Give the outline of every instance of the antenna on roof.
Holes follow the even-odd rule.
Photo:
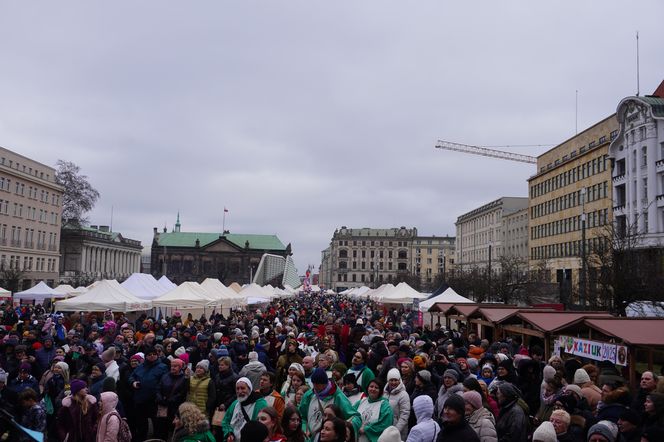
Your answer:
[[[578,88],[575,92],[575,134],[578,134]]]
[[[112,204],[111,211],[110,228],[110,232],[113,232],[113,211],[114,207]]]
[[[636,59],[637,81],[637,89],[636,96],[638,97],[640,94],[640,81],[639,50],[639,34],[637,30],[636,35]]]

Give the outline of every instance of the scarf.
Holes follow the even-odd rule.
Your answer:
[[[314,390],[314,394],[316,395],[319,400],[324,400],[331,396],[335,393],[337,388],[335,384],[331,382],[328,382],[328,384],[325,389],[321,392],[319,393]]]
[[[367,365],[363,363],[361,364],[352,366],[353,370],[359,371],[358,372],[363,370],[366,366]]]

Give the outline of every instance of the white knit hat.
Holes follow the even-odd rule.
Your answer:
[[[573,383],[578,385],[580,384],[584,384],[591,381],[589,380],[591,380],[588,374],[585,369],[581,368],[580,368],[575,371],[573,382]]]
[[[393,368],[388,371],[387,378],[388,381],[392,379],[396,379],[401,380],[401,376],[399,370],[395,368]]]
[[[203,359],[197,363],[196,368],[202,367],[207,373],[209,370],[209,360],[205,359]]]
[[[548,421],[543,421],[533,434],[532,439],[533,442],[557,442],[557,436],[554,427],[552,423]]]
[[[241,377],[236,381],[236,385],[241,382],[245,383],[249,388],[250,391],[253,391],[253,386],[250,380],[246,377]]]
[[[388,426],[382,433],[377,440],[377,442],[401,442],[401,435],[399,430],[394,426]]]

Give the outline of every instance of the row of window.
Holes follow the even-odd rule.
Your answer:
[[[351,273],[350,276],[350,281],[355,282],[374,282],[375,277],[376,276],[372,273],[368,275],[364,274],[359,274]],[[387,275],[385,278],[383,274],[378,274],[378,281],[381,285],[384,282],[391,283],[395,278],[391,275]],[[349,282],[349,273],[338,274],[338,282]]]
[[[44,203],[49,203],[53,205],[58,206],[60,202],[60,196],[56,193],[51,193],[43,189],[39,189],[38,187],[28,186],[28,193],[27,197],[31,199],[38,200]],[[11,193],[11,178],[0,177],[0,189]],[[26,185],[16,180],[14,191],[16,195],[25,196]]]
[[[531,208],[531,219],[535,219],[539,217],[544,216],[581,205],[583,201],[581,194],[582,190],[580,189],[575,191],[533,206]],[[591,202],[609,197],[609,183],[606,181],[586,188],[585,203]]]
[[[579,257],[581,253],[581,240],[572,241],[535,247],[531,247],[531,259],[535,260],[568,257]],[[608,238],[598,237],[586,239],[586,254],[600,253],[610,247]]]
[[[582,226],[581,215],[575,216],[531,227],[531,239],[536,239],[543,238],[560,234],[564,234],[581,230]],[[608,224],[608,208],[605,209],[594,211],[587,213],[587,222],[586,227],[590,228],[602,226]]]
[[[535,198],[564,187],[575,182],[606,171],[609,163],[608,154],[601,157],[595,158],[571,169],[531,186],[530,191],[531,198]]]
[[[39,209],[29,206],[24,207],[24,205],[14,202],[12,214],[14,217],[23,218],[34,221],[44,222],[48,222],[51,224],[56,225],[58,221],[58,214],[55,212],[50,212],[44,209]],[[0,199],[0,214],[8,215],[10,214],[9,207],[10,203],[9,201]]]
[[[31,271],[33,270],[38,271],[42,271],[55,272],[56,270],[57,258],[28,257],[26,256],[22,257],[18,255],[10,255],[8,260],[6,255],[0,255],[0,270],[10,269],[14,270]]]
[[[26,228],[24,229],[18,226],[11,226],[11,230],[7,224],[0,224],[0,245],[9,245],[15,247],[23,247],[31,249],[35,248],[44,250],[47,248],[52,251],[57,250],[58,234],[54,232],[49,232],[37,230],[35,235],[35,229]],[[25,234],[23,237],[23,230],[25,230]],[[47,233],[48,235],[48,243],[47,240]]]
[[[8,166],[10,168],[21,171],[28,174],[32,176],[38,177],[42,179],[50,180],[50,175],[36,169],[33,170],[33,168],[24,164],[22,166],[18,161],[14,161],[1,156],[0,160],[0,164]]]
[[[367,246],[368,243],[371,246],[378,246],[382,247],[385,245],[392,248],[394,241],[375,241],[373,240],[369,241],[361,240],[363,241],[353,240],[351,245],[356,246],[360,245],[363,246]],[[408,247],[408,241],[396,241],[397,247]],[[345,240],[339,240],[338,243],[339,246],[348,246],[351,241]],[[431,241],[428,242],[431,244]]]
[[[407,251],[401,249],[398,253],[398,259],[408,259]],[[342,248],[339,252],[339,258],[348,258],[348,250]],[[358,250],[352,250],[352,258],[358,258]],[[393,258],[393,254],[392,250],[388,250],[387,257],[389,259]],[[361,258],[366,258],[367,256],[366,250],[361,250]],[[370,258],[376,257],[376,254],[374,250],[369,251]],[[378,258],[384,258],[384,251],[378,251]]]
[[[339,269],[343,270],[348,269],[348,263],[345,261],[339,261]],[[407,270],[407,263],[398,263],[397,268],[400,270]],[[378,262],[378,269],[383,270],[385,269],[385,262]],[[364,270],[367,269],[367,263],[363,261],[360,264],[360,269]],[[355,260],[352,263],[352,269],[354,270],[358,269],[358,264]],[[387,266],[387,270],[393,270],[393,263],[388,261]],[[374,270],[375,264],[372,260],[369,264],[369,269]]]

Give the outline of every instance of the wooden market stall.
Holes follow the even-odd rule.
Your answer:
[[[501,329],[503,334],[508,333],[522,335],[525,343],[527,336],[541,338],[544,343],[545,358],[548,359],[551,355],[553,340],[553,332],[558,329],[581,319],[588,318],[614,318],[607,312],[598,312],[582,311],[578,312],[566,311],[560,311],[522,310],[513,315],[509,315],[497,322]]]
[[[664,362],[664,319],[660,318],[585,317],[554,330],[560,338],[561,351],[594,360],[608,360],[619,366],[627,365],[630,385],[635,386],[639,381],[636,371],[636,363],[644,363],[648,370],[652,371],[656,361],[661,366]]]

